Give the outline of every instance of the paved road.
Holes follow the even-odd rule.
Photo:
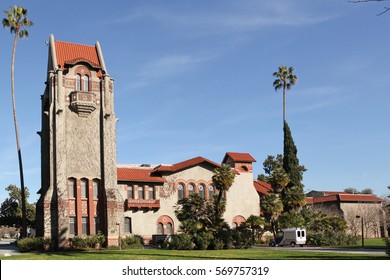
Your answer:
[[[0,255],[3,256],[7,256],[11,255],[20,254],[20,253],[17,248],[17,246],[14,239],[8,239],[6,240],[0,240]]]
[[[255,248],[267,250],[295,250],[300,251],[321,252],[329,252],[342,253],[363,254],[385,254],[385,249],[373,249],[351,248],[335,248],[313,247],[292,247],[288,246],[280,247],[274,247],[258,246],[254,246]]]

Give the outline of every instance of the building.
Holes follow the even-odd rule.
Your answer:
[[[308,206],[321,211],[326,214],[342,216],[347,222],[350,234],[361,235],[362,231],[361,229],[363,224],[365,237],[382,237],[387,236],[385,213],[383,209],[383,199],[371,194],[353,194],[344,192],[328,191],[312,191],[307,194],[307,202]]]
[[[47,78],[45,90],[42,96],[42,129],[38,133],[41,138],[41,187],[39,191],[40,197],[37,203],[37,236],[51,237],[57,246],[66,246],[70,237],[77,235],[90,235],[100,231],[107,236],[108,245],[118,245],[118,237],[122,235],[138,234],[149,240],[155,235],[177,233],[179,224],[174,214],[174,207],[180,198],[195,192],[207,199],[216,192],[212,184],[213,169],[220,165],[201,156],[171,165],[155,165],[149,164],[116,166],[116,117],[114,109],[114,83],[108,73],[99,43],[93,46],[58,41],[51,35],[49,45]],[[252,164],[256,160],[247,153],[226,153],[221,163],[230,164],[236,175],[234,183],[226,195],[227,204],[224,216],[227,223],[234,227],[242,223],[251,215],[259,215],[259,196],[253,184]]]

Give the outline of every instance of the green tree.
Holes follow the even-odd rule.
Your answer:
[[[11,226],[15,226],[19,227],[21,225],[22,217],[22,200],[21,189],[20,189],[14,185],[9,185],[5,190],[10,194],[2,203],[0,207],[1,215],[1,224]],[[35,223],[35,205],[27,202],[29,195],[29,191],[28,187],[25,188],[26,202],[26,224],[29,226],[33,226]]]
[[[258,177],[259,180],[264,181],[270,184],[272,188],[274,193],[281,193],[290,181],[290,179],[288,175],[283,168],[283,156],[279,154],[275,157],[269,154],[266,159],[263,163],[263,168],[266,174],[260,174]]]
[[[33,25],[32,21],[28,20],[27,15],[27,9],[20,6],[13,6],[15,7],[10,6],[8,11],[4,11],[6,15],[2,22],[4,28],[9,28],[11,33],[14,33],[14,40],[12,52],[11,75],[11,90],[13,110],[13,114],[15,130],[19,167],[21,188],[22,220],[22,232],[21,236],[25,237],[27,233],[26,218],[27,213],[26,208],[26,202],[24,180],[22,159],[17,118],[16,110],[15,93],[15,76],[14,72],[16,49],[18,38],[24,38],[28,37],[28,33],[27,28]]]
[[[283,65],[278,68],[278,71],[273,73],[273,76],[277,78],[275,80],[273,83],[273,87],[275,88],[275,92],[276,91],[280,89],[283,89],[283,121],[286,122],[286,91],[291,89],[292,86],[296,84],[297,80],[297,76],[293,74],[294,68],[295,67],[288,67]]]
[[[306,170],[305,167],[299,164],[299,160],[297,156],[297,149],[294,142],[290,129],[287,123],[288,122],[284,122],[284,145],[283,164],[283,168],[288,175],[290,179],[290,181],[282,193],[282,197],[284,201],[285,210],[290,210],[299,211],[306,203],[306,198],[304,192],[304,186],[302,183],[303,178],[303,174]]]
[[[217,200],[216,198],[215,207],[215,217],[216,219],[221,216],[222,216],[223,212],[220,210],[222,209],[220,206],[224,193],[228,191],[232,185],[234,181],[235,175],[232,171],[230,165],[226,164],[222,164],[220,168],[215,168],[213,171],[214,175],[212,176],[212,180],[215,187],[218,191]]]
[[[263,197],[260,203],[261,209],[269,228],[273,234],[275,238],[277,233],[278,227],[278,219],[281,214],[282,214],[283,210],[283,204],[281,199],[280,198],[279,194],[271,193],[269,193],[269,194]]]
[[[264,227],[265,223],[265,219],[262,216],[250,215],[246,221],[246,226],[251,229],[252,235],[252,240],[254,244],[256,240],[256,239],[260,234],[260,233]]]

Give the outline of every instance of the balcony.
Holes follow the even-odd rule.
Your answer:
[[[159,209],[160,207],[160,200],[156,199],[127,199],[127,205],[126,203],[127,209]]]
[[[96,109],[98,104],[98,100],[96,98],[94,93],[79,91],[75,91],[70,94],[70,106],[74,112],[75,112],[81,117],[86,117],[90,114]]]

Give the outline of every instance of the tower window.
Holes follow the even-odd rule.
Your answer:
[[[76,89],[77,91],[81,91],[81,76],[80,74],[76,74]]]
[[[83,78],[84,83],[83,90],[84,91],[89,91],[89,77],[86,75],[84,75]]]

